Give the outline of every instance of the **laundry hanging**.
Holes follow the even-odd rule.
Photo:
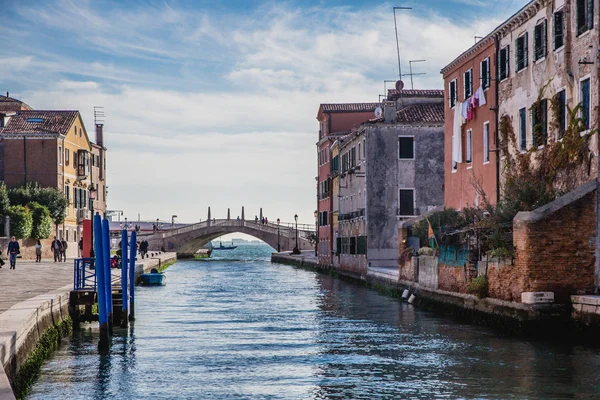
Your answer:
[[[453,165],[462,162],[462,143],[461,136],[462,116],[462,112],[464,103],[457,102],[455,105],[454,114],[453,128],[452,143],[452,159]]]

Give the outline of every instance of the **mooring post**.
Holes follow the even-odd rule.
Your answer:
[[[136,232],[134,231],[131,235],[130,253],[129,262],[129,273],[130,295],[129,318],[130,322],[134,320],[134,297],[135,275],[136,248],[135,246],[136,242]]]
[[[105,273],[105,285],[106,301],[108,320],[108,329],[109,335],[113,335],[113,315],[112,292],[112,277],[111,268],[110,245],[110,240],[109,221],[105,218],[102,222],[102,233],[103,249]]]
[[[105,285],[104,280],[105,276],[104,271],[104,255],[103,248],[101,219],[100,215],[94,215],[94,235],[96,239],[95,244],[95,269],[97,281],[96,289],[98,298],[99,320],[100,338],[98,346],[100,350],[104,350],[108,348],[108,319],[106,306]]]
[[[122,232],[121,249],[122,256],[121,263],[121,279],[122,301],[122,311],[120,325],[122,328],[126,328],[128,325],[128,296],[127,292],[128,268],[128,255],[127,251],[128,239],[127,230],[123,228]]]

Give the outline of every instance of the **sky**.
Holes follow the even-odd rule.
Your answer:
[[[0,93],[7,92],[36,109],[64,109],[81,111],[90,139],[95,140],[93,106],[104,106],[107,159],[108,209],[123,211],[128,220],[170,220],[174,214],[181,223],[206,219],[209,205],[214,218],[225,218],[229,207],[235,219],[244,205],[246,218],[254,218],[261,208],[269,220],[293,221],[294,214],[299,214],[299,222],[314,223],[316,191],[318,125],[316,117],[320,103],[376,102],[384,92],[384,80],[397,80],[398,72],[393,6],[413,7],[396,12],[402,72],[409,72],[409,60],[428,60],[413,65],[415,89],[444,88],[439,70],[474,43],[474,36],[484,36],[528,2],[523,0],[400,0],[396,2],[360,1],[275,1],[139,0],[117,1],[95,0],[0,0],[3,15],[0,31],[3,42],[0,69]],[[403,79],[410,86],[410,76]]]

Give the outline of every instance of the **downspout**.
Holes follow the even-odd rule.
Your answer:
[[[62,140],[62,154],[59,156],[63,158],[62,165],[62,191],[64,195],[65,179],[65,169],[66,157],[64,157],[65,150],[65,137],[63,137]],[[63,234],[64,236],[65,226],[65,220],[63,218],[62,231],[63,229]]]
[[[496,168],[496,204],[500,204],[500,160],[499,137],[499,68],[499,53],[500,47],[498,35],[494,35],[495,65],[495,80],[494,78],[495,86],[495,104],[494,108],[495,114],[495,134],[496,150],[495,154]]]
[[[596,157],[597,161],[596,180],[596,229],[595,258],[595,292],[597,295],[600,290],[600,172],[599,174],[600,166],[600,136],[598,132],[595,133],[596,139],[596,150],[597,154]],[[597,127],[600,127],[600,109],[599,111],[600,103],[600,56],[600,46],[597,50],[596,63],[597,68],[596,71],[597,92],[596,97],[596,109]]]
[[[23,153],[24,171],[24,182],[22,183],[26,183],[27,181],[27,174],[26,155],[26,137],[24,134],[23,139]]]

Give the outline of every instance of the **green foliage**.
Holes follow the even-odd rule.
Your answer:
[[[36,202],[31,202],[27,206],[31,212],[33,225],[32,229],[31,238],[38,239],[44,239],[48,238],[51,234],[52,230],[52,220],[49,211],[47,207],[43,206]]]
[[[8,215],[10,205],[10,201],[8,195],[8,191],[4,182],[0,182],[0,217],[4,217],[4,216]]]
[[[418,254],[420,255],[431,256],[435,255],[435,251],[433,248],[429,247],[421,247],[420,249],[419,247]]]
[[[14,236],[19,239],[29,238],[32,232],[33,220],[31,212],[26,207],[19,205],[9,207],[10,225],[10,232],[11,236]]]
[[[8,195],[10,199],[10,203],[14,205],[26,205],[32,202],[36,202],[46,207],[50,213],[50,217],[55,224],[60,224],[64,222],[64,216],[67,205],[67,200],[63,193],[54,188],[41,188],[37,182],[28,182],[20,187],[8,190]]]
[[[495,258],[502,260],[503,259],[510,258],[514,257],[514,249],[508,249],[504,247],[497,247],[487,252],[487,256]]]
[[[486,276],[478,276],[471,281],[467,287],[467,291],[472,294],[475,294],[479,299],[484,298],[488,296],[489,288],[488,284],[488,280]]]

